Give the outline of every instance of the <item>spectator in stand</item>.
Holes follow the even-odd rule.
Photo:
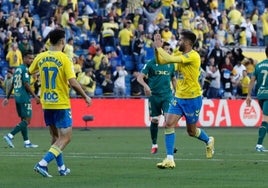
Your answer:
[[[28,29],[30,31],[34,25],[34,19],[30,16],[29,9],[24,9],[23,14],[22,12],[22,17],[20,18],[20,22],[24,23]]]
[[[248,76],[251,78],[252,75],[255,69],[255,65],[257,64],[256,60],[255,60],[251,58],[244,58],[244,61],[243,59],[242,63],[246,68]]]
[[[248,75],[246,69],[245,71],[244,69],[243,74],[241,81],[241,95],[242,97],[246,97],[248,94],[248,90],[250,81],[250,77]]]
[[[112,76],[110,72],[106,72],[104,81],[101,83],[101,87],[103,91],[103,95],[106,96],[113,96],[114,88],[114,83],[112,79]]]
[[[46,38],[51,30],[55,29],[55,22],[53,16],[48,22],[48,24],[44,23],[42,25],[42,35],[44,39]]]
[[[128,74],[127,72],[121,64],[119,64],[116,66],[116,70],[113,72],[114,84],[114,95],[117,97],[125,97],[126,95],[126,89],[125,78]]]
[[[168,41],[167,42],[169,43],[172,50],[173,51],[177,48],[178,40],[177,40],[175,35],[173,34],[172,33],[171,39]]]
[[[93,56],[89,54],[88,53],[85,59],[84,63],[82,67],[82,71],[85,71],[86,69],[93,68],[94,70],[94,65]]]
[[[142,85],[138,82],[137,78],[138,78],[139,73],[138,71],[134,71],[132,74],[132,76],[130,81],[131,93],[130,91],[131,95],[131,96],[135,96],[135,97],[143,95],[143,89]]]
[[[73,58],[73,62],[74,66],[73,66],[76,77],[78,77],[78,74],[82,72],[82,68],[81,65],[80,65],[78,60],[80,56],[79,57],[75,56]]]
[[[237,71],[235,72],[239,75],[240,81],[242,79],[243,75],[243,71],[247,69],[246,68],[242,63],[242,61],[238,61],[236,65],[235,65],[233,69]]]
[[[242,13],[237,9],[235,5],[232,5],[230,8],[230,10],[227,16],[229,18],[231,26],[232,25],[239,25],[240,27],[241,23]]]
[[[267,9],[266,7],[264,12],[261,16],[262,23],[263,27],[263,31],[262,32],[264,40],[264,45],[267,46],[268,46],[268,7]]]
[[[238,31],[239,33],[238,38],[239,46],[242,47],[247,47],[247,43],[246,30],[245,26],[242,25]]]
[[[221,24],[219,24],[219,28],[216,32],[216,33],[218,37],[218,39],[222,45],[225,45],[227,41],[227,32],[224,28],[224,26],[221,22]]]
[[[217,65],[213,65],[211,66],[210,66],[208,71],[207,72],[207,78],[208,76],[211,81],[207,92],[207,98],[210,99],[214,99],[219,98],[219,93],[221,85],[221,77],[220,72]]]
[[[191,18],[189,10],[185,10],[184,9],[183,14],[181,18],[182,25],[182,29],[188,29],[188,31],[191,27],[191,26],[190,22]]]
[[[106,56],[105,55],[100,47],[99,46],[96,50],[96,54],[93,58],[92,60],[93,60],[94,64],[94,68],[95,72],[97,69],[98,71],[101,63],[102,58]]]
[[[169,41],[171,39],[172,35],[172,33],[169,28],[169,25],[165,25],[163,30],[161,32],[161,36],[165,42]]]
[[[93,38],[90,42],[90,45],[88,49],[88,53],[94,57],[96,53],[96,49],[99,48],[99,47],[94,39]]]
[[[74,53],[74,40],[72,37],[68,39],[67,42],[64,47],[63,51],[72,61],[73,59],[76,55]]]
[[[28,51],[32,51],[33,50],[29,39],[25,36],[24,36],[22,40],[19,42],[18,47],[18,48],[22,54],[23,54]]]
[[[241,23],[243,24],[241,25],[245,27],[245,31],[246,35],[247,46],[252,46],[252,38],[256,36],[256,33],[253,25],[250,19],[250,17],[248,17],[247,16],[246,21],[245,23]]]
[[[133,34],[131,30],[130,29],[131,21],[129,20],[125,23],[124,24],[124,28],[120,30],[118,37],[119,39],[119,44],[121,48],[124,55],[130,55],[131,53],[131,41],[133,37]]]
[[[1,31],[6,30],[7,30],[7,19],[5,15],[4,17],[4,11],[0,9],[0,30],[3,30]]]
[[[210,57],[214,57],[215,65],[216,65],[220,67],[221,67],[221,66],[223,62],[222,62],[224,58],[224,53],[220,45],[220,41],[216,41],[215,43],[215,47],[212,50],[210,54]]]
[[[107,72],[111,73],[112,71],[111,63],[110,63],[108,58],[105,56],[103,56],[101,60],[101,63],[99,69],[95,71],[96,79],[97,83],[101,84],[105,78],[105,76],[107,73]]]
[[[140,71],[144,64],[145,53],[144,49],[145,43],[145,33],[140,33],[140,36],[136,38],[135,38],[133,46],[133,58],[135,66],[135,69],[136,71]]]
[[[228,69],[222,69],[222,73],[221,80],[223,90],[223,94],[222,98],[227,99],[232,99],[234,98],[233,93],[233,87],[232,78],[233,76],[231,75],[232,73],[233,72]],[[227,62],[228,62],[228,60],[224,60]]]
[[[21,51],[18,49],[18,45],[15,41],[13,44],[12,42],[11,48],[8,52],[6,56],[6,59],[9,64],[9,67],[13,69],[17,67],[23,63]]]
[[[43,42],[42,36],[36,31],[38,30],[34,30],[37,28],[33,27],[36,28],[31,31],[33,31],[32,34],[33,48],[34,54],[37,54],[41,52],[45,51],[44,40]]]
[[[116,40],[119,27],[117,22],[116,24],[115,20],[114,22],[114,18],[115,17],[111,16],[107,19],[109,19],[109,22],[104,22],[103,25],[101,36],[101,46],[104,50],[106,46],[110,46],[114,48],[116,48]],[[106,54],[106,51],[105,52]]]
[[[86,69],[85,72],[82,72],[78,74],[77,80],[80,84],[82,88],[85,92],[87,95],[87,96],[91,97],[94,96],[95,91],[96,87],[95,75],[94,74],[93,69]]]
[[[7,72],[7,74],[4,79],[3,82],[3,88],[7,97],[8,93],[10,90],[12,86],[13,78],[13,72],[10,68]],[[14,92],[15,91],[12,91],[12,95]]]

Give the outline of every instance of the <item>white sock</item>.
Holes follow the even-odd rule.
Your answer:
[[[58,167],[58,170],[65,170],[65,168],[66,168],[64,164],[60,167]]]
[[[48,165],[47,160],[46,162],[43,158],[39,163],[40,166],[47,166]]]
[[[167,155],[167,159],[172,160],[174,160],[174,156],[172,155]]]
[[[11,139],[13,139],[15,137],[10,133],[9,132],[7,136]]]
[[[30,144],[31,143],[30,140],[26,140],[25,139],[24,144]]]

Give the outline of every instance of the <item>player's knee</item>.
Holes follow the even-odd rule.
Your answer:
[[[189,136],[194,137],[195,137],[196,133],[194,130],[190,129],[188,129],[187,132]]]
[[[155,124],[158,124],[159,122],[159,121],[158,117],[152,117],[151,122]]]

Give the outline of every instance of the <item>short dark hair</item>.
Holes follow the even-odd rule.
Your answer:
[[[29,55],[33,55],[34,54],[32,50],[27,50],[22,53],[23,58]]]
[[[167,46],[171,46],[169,45],[171,44],[165,41],[163,43],[163,47]]]
[[[268,59],[268,46],[266,46],[265,51],[266,56]]]
[[[187,39],[191,41],[192,45],[194,45],[196,41],[197,36],[196,38],[196,36],[192,31],[188,30],[183,30],[180,34],[186,38]]]
[[[50,31],[49,35],[50,43],[53,45],[57,44],[60,39],[65,38],[65,31],[62,29],[55,29],[51,31]]]

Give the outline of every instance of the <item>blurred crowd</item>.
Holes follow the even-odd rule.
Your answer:
[[[49,49],[48,33],[55,28],[60,27],[66,31],[66,45],[63,50],[73,61],[77,79],[89,96],[104,97],[127,97],[131,96],[138,97],[143,96],[143,90],[136,79],[138,73],[147,61],[154,57],[153,42],[154,33],[160,33],[164,41],[170,43],[170,50],[174,52],[178,49],[177,45],[179,34],[182,29],[191,29],[197,36],[195,50],[199,51],[202,61],[202,73],[199,81],[204,91],[203,96],[207,98],[235,98],[247,96],[247,87],[257,61],[252,57],[244,57],[243,48],[262,47],[268,45],[268,2],[259,0],[130,0],[16,0],[1,0],[0,5],[0,94],[4,95],[10,86],[14,69],[22,63],[22,55],[25,51],[32,50],[35,55]],[[32,77],[32,86],[38,95],[40,86],[38,73]],[[70,94],[73,98],[78,96],[71,88]]]

